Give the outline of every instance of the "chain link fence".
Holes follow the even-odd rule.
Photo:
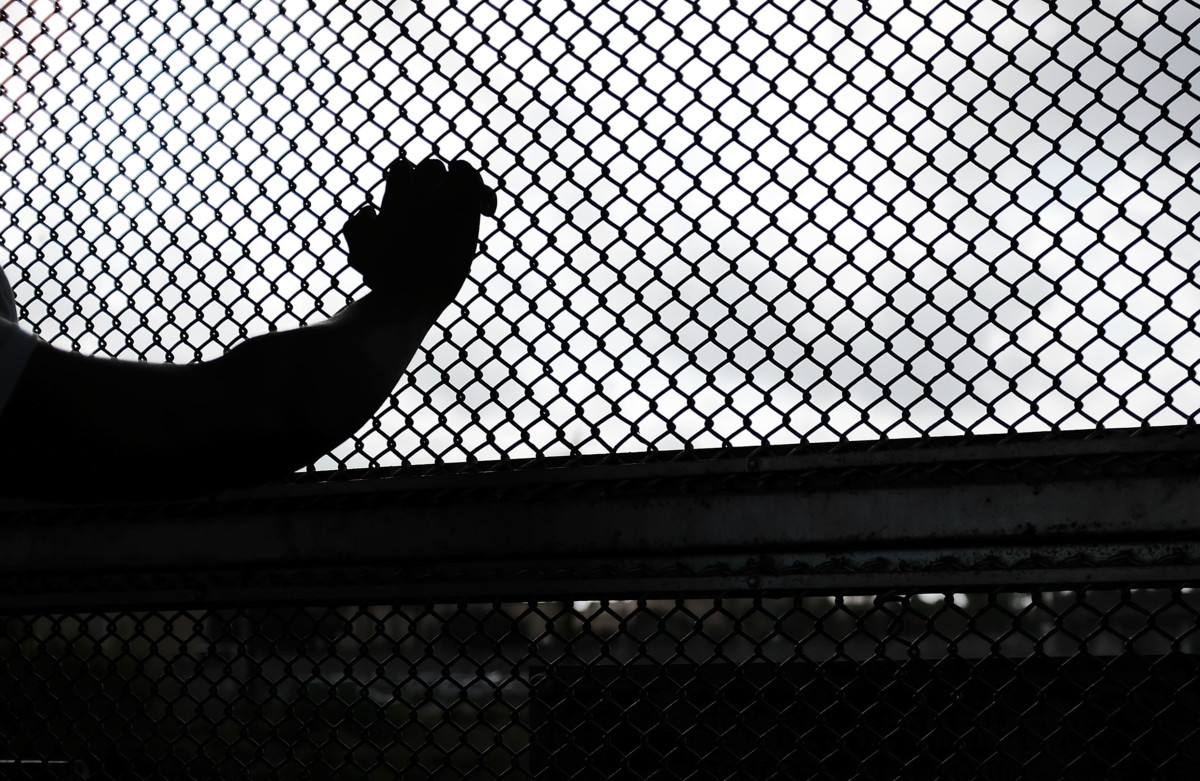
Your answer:
[[[397,155],[463,157],[482,166],[503,202],[466,292],[439,325],[392,402],[317,469],[444,464],[820,442],[1189,424],[1197,414],[1197,219],[1198,9],[1194,2],[798,2],[464,2],[443,8],[412,3],[33,1],[4,6],[0,63],[0,221],[15,289],[28,325],[55,345],[128,359],[188,361],[214,357],[247,335],[322,320],[363,291],[338,235],[346,215],[378,191],[382,168]]]
[[[70,614],[8,618],[0,644],[4,747],[25,760],[0,771],[8,778],[268,779],[517,778],[1047,778],[1052,777],[1187,778],[1200,752],[1200,670],[1196,633],[1199,603],[1193,588],[1147,587],[937,594],[734,596],[651,600],[308,608],[286,607]]]
[[[1196,2],[719,2],[701,1],[377,3],[33,0],[0,7],[0,231],[25,324],[56,346],[125,359],[184,362],[214,358],[246,336],[323,320],[364,291],[338,236],[346,215],[378,192],[382,169],[396,156],[465,158],[481,166],[502,197],[467,290],[441,321],[394,397],[357,435],[312,466],[322,481],[341,469],[669,462],[682,454],[791,454],[855,440],[851,455],[882,442],[957,435],[974,443],[1146,426],[1189,432],[1200,407],[1197,320],[1200,10]],[[194,601],[177,609],[11,611],[0,639],[0,779],[163,779],[1076,777],[1189,778],[1200,752],[1195,583],[994,587],[972,592],[571,594],[566,601],[312,606]],[[693,474],[710,492],[751,477],[762,490],[840,485],[844,463],[777,477]],[[973,461],[884,468],[894,482],[940,470],[983,480]],[[1055,474],[1093,467],[1072,455],[1048,459]],[[509,491],[535,501],[552,489],[532,483]]]

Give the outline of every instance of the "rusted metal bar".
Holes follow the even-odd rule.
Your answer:
[[[367,598],[497,598],[503,595],[673,593],[697,590],[756,591],[787,588],[873,590],[1033,584],[1063,581],[1096,582],[1180,580],[1200,576],[1200,485],[1193,467],[1200,455],[1200,437],[1150,431],[1108,442],[1057,437],[981,444],[952,439],[918,449],[753,455],[701,461],[379,478],[267,487],[189,503],[95,507],[8,505],[0,516],[0,565],[6,582],[0,604],[9,607],[102,603],[129,604]]]

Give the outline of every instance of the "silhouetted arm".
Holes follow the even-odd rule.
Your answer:
[[[419,167],[393,165],[381,212],[359,211],[346,226],[352,262],[374,290],[323,324],[251,338],[216,360],[188,365],[150,364],[89,357],[39,344],[0,419],[0,493],[49,500],[89,500],[182,496],[279,477],[314,460],[348,437],[388,399],[431,325],[456,295],[468,273],[478,238],[481,182],[472,168],[456,162],[447,173],[440,163],[425,162]]]

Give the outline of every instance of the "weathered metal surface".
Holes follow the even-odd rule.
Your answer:
[[[1150,434],[1116,441],[1052,439],[995,443],[984,447],[949,440],[939,447],[669,463],[410,477],[270,487],[176,505],[79,508],[10,505],[0,516],[0,569],[5,577],[3,604],[13,606],[73,602],[141,603],[165,600],[322,599],[374,596],[456,598],[527,594],[670,592],[690,589],[753,590],[792,588],[897,589],[1066,581],[1180,580],[1200,575],[1200,482],[1192,469],[1200,438]]]

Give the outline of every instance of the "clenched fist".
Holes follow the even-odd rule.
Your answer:
[[[349,264],[361,273],[365,282],[373,291],[399,299],[398,305],[430,311],[434,316],[452,302],[469,273],[470,264],[477,251],[481,215],[495,215],[496,196],[473,167],[462,161],[451,162],[448,169],[442,162],[431,158],[415,166],[403,160],[397,160],[387,168],[385,193],[378,212],[370,203],[357,211],[348,220],[343,231],[349,249]]]

